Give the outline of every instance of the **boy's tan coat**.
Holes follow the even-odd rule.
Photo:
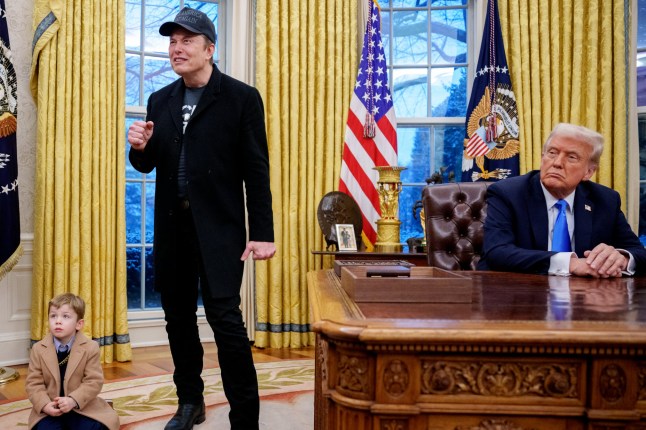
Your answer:
[[[75,409],[68,413],[77,413],[87,416],[100,422],[107,426],[109,430],[119,430],[119,419],[117,414],[103,399],[98,396],[102,388],[104,378],[100,360],[100,352],[98,343],[89,339],[78,331],[72,346],[63,384],[65,395],[74,398],[79,405],[79,409]],[[53,336],[49,333],[45,338],[32,347],[26,383],[26,391],[33,406],[28,422],[28,428],[32,429],[40,420],[47,416],[42,410],[44,406],[55,398],[59,396],[61,383],[59,366]]]

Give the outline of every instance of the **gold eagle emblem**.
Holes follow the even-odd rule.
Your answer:
[[[474,180],[480,179],[501,179],[507,176],[506,169],[499,169],[489,172],[485,170],[484,165],[485,157],[492,160],[501,160],[510,158],[518,154],[520,149],[516,122],[517,118],[517,110],[514,96],[510,86],[499,84],[496,96],[494,112],[497,130],[495,141],[496,145],[484,155],[473,157],[467,155],[466,149],[469,139],[464,139],[464,146],[463,157],[468,160],[475,158],[475,163],[483,173],[473,173]],[[486,125],[489,117],[492,113],[490,91],[487,87],[479,103],[472,111],[467,123],[467,135],[472,136],[480,126]],[[513,125],[515,129],[509,130]]]

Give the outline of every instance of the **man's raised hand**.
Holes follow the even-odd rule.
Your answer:
[[[130,127],[127,134],[128,141],[133,148],[140,151],[144,150],[145,146],[152,135],[153,134],[154,124],[152,121],[145,122],[143,121],[134,121]]]

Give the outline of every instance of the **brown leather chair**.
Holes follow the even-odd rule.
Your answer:
[[[423,206],[425,214],[426,236],[429,266],[450,270],[475,270],[483,249],[483,228],[486,215],[486,190],[490,183],[486,182],[472,182],[470,183],[451,183],[431,185],[424,188],[422,194]]]

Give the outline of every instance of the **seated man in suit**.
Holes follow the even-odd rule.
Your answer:
[[[628,224],[622,211],[620,197],[616,191],[589,181],[598,165],[603,148],[603,136],[587,128],[570,124],[557,124],[543,146],[540,171],[533,171],[521,176],[506,179],[489,186],[487,193],[487,216],[484,227],[484,250],[477,269],[564,275],[589,276],[603,278],[631,275],[646,269],[646,251]]]

